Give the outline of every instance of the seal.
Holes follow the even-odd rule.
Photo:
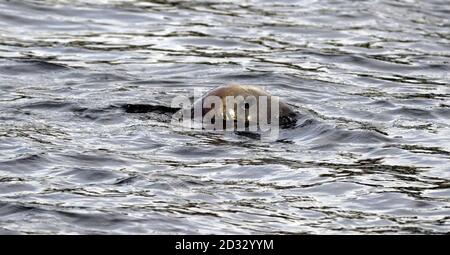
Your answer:
[[[192,104],[191,100],[185,96],[178,96],[173,98],[171,106],[142,104],[127,104],[119,106],[128,113],[153,113],[152,117],[162,122],[171,123],[178,127],[187,125],[188,128],[196,127],[200,127],[204,129],[209,129],[220,130],[224,129],[238,131],[263,131],[274,127],[287,128],[294,127],[298,119],[302,116],[299,112],[294,111],[292,107],[276,96],[271,95],[270,93],[258,86],[232,84],[215,88],[201,96],[201,98]]]
[[[196,109],[201,109],[201,113],[202,117],[212,116],[212,124],[221,119],[225,122],[244,123],[247,128],[252,122],[259,126],[263,119],[270,124],[275,118],[280,126],[285,128],[295,124],[298,118],[298,114],[286,103],[277,97],[273,96],[265,90],[259,87],[247,85],[232,84],[215,88],[208,92],[199,100],[195,102],[191,111],[193,117]]]

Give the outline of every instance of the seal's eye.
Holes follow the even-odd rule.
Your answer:
[[[250,109],[250,104],[248,103],[242,103],[244,104],[240,104],[241,109],[247,110]]]

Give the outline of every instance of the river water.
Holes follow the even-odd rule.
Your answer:
[[[383,0],[375,1],[270,1],[266,0],[218,1],[142,1],[138,0],[68,1],[53,0],[37,1],[0,0],[0,234],[311,234],[450,233],[450,6],[448,1]],[[126,104],[169,106],[174,96],[191,95],[193,89],[209,89],[228,83],[258,85],[283,99],[304,115],[293,128],[281,130],[278,141],[267,142],[238,134],[224,135],[219,133],[173,130],[166,112],[128,113],[119,106]]]

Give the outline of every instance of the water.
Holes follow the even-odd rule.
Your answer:
[[[0,8],[0,233],[57,234],[263,234],[296,233],[321,234],[450,233],[450,6],[448,1],[250,1],[106,1],[2,1]],[[177,132],[172,129],[165,112],[127,113],[119,106],[126,104],[144,104],[166,107],[176,95],[191,95],[194,88],[209,89],[232,82],[263,86],[270,92],[283,98],[304,115],[295,128],[283,130],[278,141],[268,143],[248,136],[195,132]]]

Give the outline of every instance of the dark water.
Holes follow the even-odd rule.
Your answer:
[[[176,1],[56,1],[1,1],[0,8],[0,233],[200,234],[219,233],[235,234],[298,233],[325,234],[383,233],[450,233],[450,1]],[[175,132],[162,112],[128,114],[118,106],[129,103],[168,106],[174,96],[191,94],[193,88],[207,89],[232,82],[263,86],[271,92],[284,98],[305,115],[293,129],[283,130],[279,141],[268,143],[250,137],[196,132]]]

